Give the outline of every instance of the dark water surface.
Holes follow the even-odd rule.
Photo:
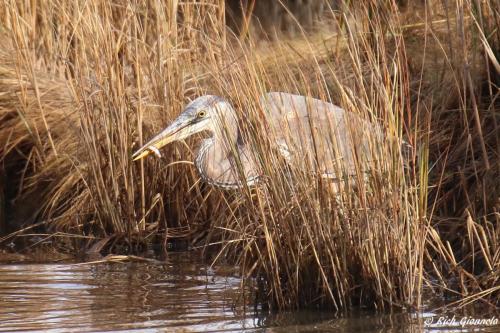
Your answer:
[[[250,300],[246,302],[240,291],[240,279],[225,267],[210,268],[188,255],[173,254],[167,264],[158,264],[134,262],[121,263],[71,264],[0,264],[0,332],[30,331],[59,332],[120,331],[149,332],[238,332],[242,331],[259,332],[417,332],[424,330],[424,323],[433,313],[407,314],[378,314],[367,312],[355,312],[347,316],[337,316],[329,312],[293,312],[271,315],[257,310]],[[449,332],[462,332],[470,330],[459,327],[434,327],[430,325],[424,331]],[[480,331],[500,332],[500,327],[481,327]]]

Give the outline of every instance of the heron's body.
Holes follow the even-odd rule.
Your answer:
[[[269,93],[261,97],[259,105],[262,111],[262,119],[266,127],[266,134],[287,161],[301,165],[324,177],[339,178],[343,175],[351,175],[356,173],[372,159],[372,153],[383,138],[380,127],[334,105],[317,99],[285,93]],[[208,183],[225,188],[237,188],[242,186],[243,182],[252,186],[262,174],[254,152],[239,126],[234,108],[225,100],[216,96],[202,96],[191,102],[173,124],[151,140],[134,154],[134,159],[139,159],[171,142],[185,138],[195,133],[206,130],[212,133],[211,137],[203,141],[196,157],[195,164],[202,178]]]

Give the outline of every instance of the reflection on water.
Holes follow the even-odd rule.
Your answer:
[[[189,331],[198,331],[232,329],[255,326],[251,316],[247,324],[247,317],[243,315],[243,304],[233,306],[242,298],[237,295],[240,285],[240,279],[215,272],[178,257],[170,263],[165,265],[155,265],[144,263],[123,263],[88,265],[27,264],[0,266],[0,330],[9,331],[34,329],[38,330],[69,331],[140,329],[148,328],[153,331],[158,328],[189,328]]]
[[[248,331],[291,332],[378,332],[421,331],[424,318],[420,315],[401,314],[383,315],[370,313],[354,312],[347,316],[336,316],[330,313],[309,311],[285,313],[264,316],[255,314],[253,303],[245,303],[240,291],[240,279],[221,268],[211,269],[186,255],[174,254],[168,264],[125,263],[81,265],[61,264],[12,264],[0,265],[0,332],[25,331],[76,332],[86,331],[195,332],[218,331],[231,332]],[[436,332],[444,332],[441,326]],[[461,333],[465,330],[454,330]]]

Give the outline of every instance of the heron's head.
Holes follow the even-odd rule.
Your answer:
[[[192,135],[207,130],[214,131],[214,124],[222,113],[229,108],[232,109],[231,105],[221,97],[209,95],[199,97],[190,103],[189,103],[182,113],[166,128],[143,146],[132,155],[133,160],[139,160],[152,153],[160,157],[159,149],[172,142],[182,140]]]

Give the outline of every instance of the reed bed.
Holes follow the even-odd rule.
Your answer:
[[[325,4],[324,23],[314,31],[303,29],[291,10],[287,11],[294,37],[289,32],[269,43],[244,32],[234,34],[226,28],[225,2],[124,2],[116,1],[72,2],[49,0],[30,4],[4,0],[0,7],[2,46],[0,57],[0,159],[6,179],[7,219],[12,229],[41,224],[55,235],[76,235],[57,239],[71,248],[101,250],[110,239],[148,243],[180,237],[206,249],[213,259],[239,265],[243,276],[256,277],[267,303],[279,309],[322,305],[342,310],[353,305],[420,307],[424,286],[453,293],[462,304],[480,300],[498,306],[500,267],[498,86],[499,10],[494,1],[439,1],[404,9],[392,1]],[[257,100],[265,91],[283,91],[310,95],[339,105],[382,126],[388,141],[382,148],[373,143],[374,159],[366,170],[335,184],[315,176],[307,164],[288,165],[269,142]],[[200,182],[192,163],[198,138],[164,148],[163,159],[131,162],[131,153],[178,115],[186,102],[206,92],[226,97],[234,105],[265,176],[260,186],[233,191],[220,190]]]

